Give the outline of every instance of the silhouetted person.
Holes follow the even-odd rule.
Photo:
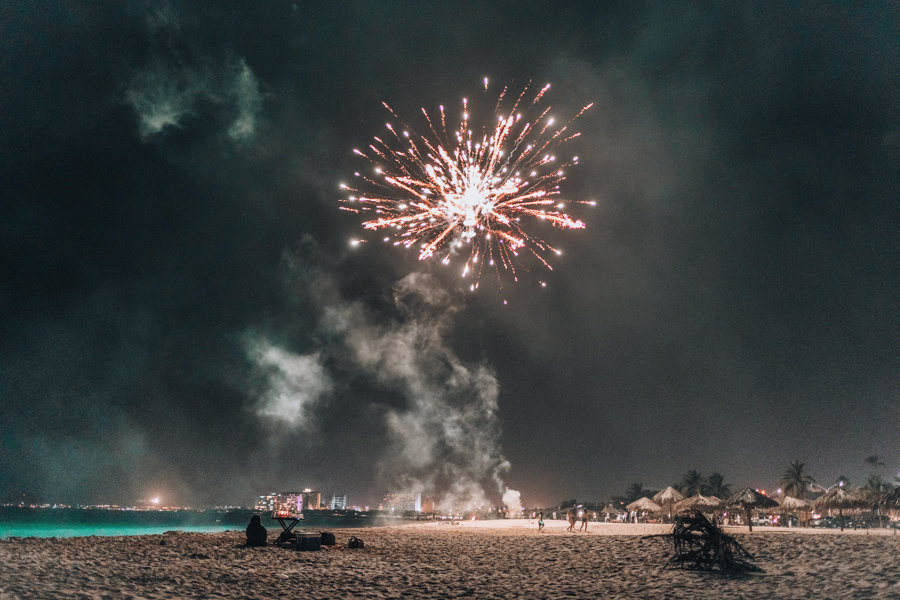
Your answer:
[[[586,509],[582,512],[581,525],[578,531],[583,531],[587,532],[589,516],[588,510]]]
[[[260,515],[253,515],[246,529],[247,546],[252,547],[260,547],[266,545],[267,531],[265,527],[261,524]]]

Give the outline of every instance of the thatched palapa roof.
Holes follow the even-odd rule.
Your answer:
[[[743,510],[746,513],[748,529],[752,532],[752,524],[751,512],[777,507],[778,503],[771,498],[749,487],[745,487],[734,494],[726,501],[726,506]]]
[[[859,494],[842,485],[834,485],[825,492],[821,497],[814,501],[813,506],[817,511],[832,509],[838,509],[871,508],[871,502],[867,500]]]
[[[653,501],[661,506],[665,506],[669,504],[674,504],[684,499],[684,495],[674,488],[670,486],[651,497]]]
[[[783,512],[798,511],[809,511],[812,507],[812,502],[804,499],[800,499],[790,496],[784,496],[777,500],[779,505]]]
[[[749,487],[745,487],[734,494],[727,500],[726,505],[730,507],[735,507],[743,509],[760,509],[777,507],[778,503],[774,500],[763,494]]]
[[[610,504],[608,504],[598,511],[599,515],[600,514],[618,515],[625,511],[624,509],[615,507]]]
[[[642,497],[632,502],[625,507],[629,510],[633,510],[649,512],[657,512],[661,510],[660,506],[648,498]]]
[[[716,510],[722,506],[722,500],[718,498],[699,494],[690,497],[676,503],[673,508],[675,512],[682,512],[695,509],[708,512],[711,510]]]

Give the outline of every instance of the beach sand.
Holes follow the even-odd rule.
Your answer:
[[[730,529],[765,571],[735,577],[663,568],[671,552],[671,541],[661,538],[641,539],[643,535],[671,531],[671,526],[590,523],[589,533],[565,533],[566,522],[550,521],[542,534],[528,520],[417,524],[393,527],[333,530],[338,546],[314,552],[298,552],[275,547],[243,548],[244,532],[193,533],[116,537],[10,539],[0,541],[0,599],[85,598],[289,598],[304,599],[360,598],[745,598],[900,598],[900,536],[884,532],[813,530]],[[354,550],[345,546],[350,535],[363,539],[366,548]],[[278,532],[269,527],[270,540]]]

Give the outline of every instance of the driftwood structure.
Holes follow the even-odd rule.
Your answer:
[[[676,517],[672,533],[645,537],[671,537],[674,545],[674,554],[666,565],[672,568],[677,567],[698,570],[717,570],[728,572],[763,571],[759,567],[752,563],[753,557],[744,547],[731,536],[727,534],[698,510],[693,510],[688,514]]]

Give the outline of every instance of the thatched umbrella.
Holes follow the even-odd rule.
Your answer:
[[[610,504],[605,505],[601,510],[597,512],[602,515],[602,514],[609,515],[618,515],[623,512],[621,508],[616,508]]]
[[[653,501],[662,507],[668,509],[670,521],[671,520],[673,511],[673,505],[685,498],[678,490],[670,486],[659,492],[652,497]]]
[[[737,508],[744,510],[750,532],[752,530],[751,511],[761,509],[769,508],[778,506],[777,502],[749,487],[745,487],[730,497],[726,502],[726,506]]]
[[[715,497],[705,496],[698,494],[675,503],[673,508],[675,513],[680,513],[696,509],[702,512],[714,512],[720,508],[722,504],[721,499]]]
[[[782,509],[797,511],[810,510],[812,504],[810,500],[800,499],[790,496],[784,496],[776,500]]]
[[[626,507],[629,511],[658,512],[662,509],[660,506],[648,498],[644,497],[641,497],[627,505]]]
[[[783,496],[775,499],[778,503],[780,508],[779,512],[783,515],[795,513],[807,512],[811,510],[812,505],[811,501],[804,499],[800,499],[790,496]]]
[[[831,487],[819,498],[814,501],[813,506],[817,511],[822,511],[830,509],[839,509],[840,528],[843,532],[844,526],[843,509],[871,508],[871,503],[856,492],[851,491],[842,485],[838,484]]]

